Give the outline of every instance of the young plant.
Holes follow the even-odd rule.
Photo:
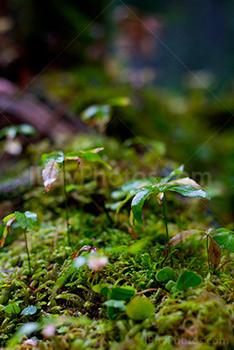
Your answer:
[[[112,116],[113,111],[113,107],[124,107],[129,105],[130,103],[130,99],[126,97],[117,97],[107,100],[105,104],[94,105],[90,106],[81,113],[81,118],[84,122],[93,127],[93,126],[97,126],[99,131],[99,132],[103,132],[106,126],[110,121]]]
[[[49,191],[52,185],[52,183],[58,179],[61,169],[63,169],[63,183],[65,202],[66,214],[67,236],[68,245],[71,245],[69,224],[68,201],[67,189],[66,166],[66,161],[76,161],[80,166],[81,159],[92,163],[96,162],[100,163],[104,165],[108,168],[111,169],[110,165],[104,161],[103,162],[102,158],[97,154],[104,149],[102,148],[93,149],[84,151],[71,152],[66,154],[65,155],[62,151],[58,151],[47,154],[43,154],[41,160],[44,167],[42,172],[43,182],[44,180],[45,194]]]
[[[28,124],[20,124],[22,125],[11,126],[1,129],[0,134],[0,139],[5,138],[5,142],[4,147],[5,152],[12,155],[17,155],[21,153],[23,148],[21,143],[19,139],[16,137],[19,135],[25,135],[30,136],[28,135],[33,135],[37,132],[36,131],[34,127]]]
[[[142,217],[142,209],[145,202],[149,198],[154,196],[157,200],[162,209],[167,239],[167,243],[169,241],[168,220],[167,221],[165,194],[169,191],[176,192],[184,196],[194,198],[198,198],[209,199],[207,193],[193,180],[187,177],[179,179],[172,180],[175,176],[183,174],[184,169],[183,165],[177,169],[171,172],[167,177],[154,179],[155,178],[149,178],[141,180],[131,181],[123,185],[121,191],[116,191],[112,193],[112,197],[118,197],[118,195],[126,195],[125,199],[120,202],[116,212],[118,212],[123,205],[129,200],[133,197],[131,204],[130,220],[132,224],[135,219],[139,224],[143,224]]]
[[[5,225],[0,243],[0,249],[4,246],[6,238],[9,232],[9,229],[15,220],[24,231],[24,236],[26,248],[26,250],[28,258],[28,264],[30,276],[32,275],[31,264],[29,251],[27,237],[27,232],[33,229],[35,225],[37,220],[37,216],[38,215],[33,212],[27,211],[24,213],[20,213],[22,212],[15,211],[15,212],[7,216],[3,219],[3,221]]]

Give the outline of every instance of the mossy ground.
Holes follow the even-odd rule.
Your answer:
[[[222,349],[234,349],[234,279],[232,262],[223,264],[234,256],[222,249],[221,268],[214,271],[208,269],[205,241],[199,241],[198,235],[188,239],[177,247],[172,249],[164,264],[173,268],[178,277],[182,269],[187,268],[200,274],[204,280],[199,287],[180,292],[166,290],[165,283],[156,282],[156,273],[161,268],[165,255],[165,232],[161,210],[156,200],[152,199],[148,202],[143,211],[144,225],[133,228],[128,224],[129,205],[125,206],[118,215],[107,206],[115,202],[111,195],[123,182],[135,178],[140,174],[160,176],[165,167],[174,167],[174,163],[169,160],[160,152],[121,145],[115,140],[103,137],[80,136],[66,147],[70,150],[105,146],[102,157],[113,166],[112,172],[101,167],[91,167],[83,163],[78,170],[75,163],[68,168],[68,182],[82,185],[79,189],[69,192],[69,210],[72,247],[67,247],[64,197],[61,185],[59,181],[48,194],[43,194],[43,188],[41,183],[31,186],[24,191],[21,209],[35,211],[38,215],[38,226],[28,234],[33,275],[29,276],[23,233],[16,227],[10,231],[7,244],[0,254],[0,336],[3,349],[8,348],[10,339],[21,326],[27,322],[43,322],[44,326],[28,337],[37,340],[37,349],[110,349],[114,350],[137,349],[147,350],[194,349],[199,350]],[[119,286],[131,286],[144,295],[154,304],[156,312],[152,318],[141,321],[133,321],[123,312],[119,312],[116,320],[108,320],[104,296],[93,291],[92,286],[99,283],[107,283]],[[185,229],[207,229],[218,224],[207,209],[207,204],[198,200],[188,200],[173,194],[167,197],[167,207],[170,237]],[[94,246],[105,252],[109,259],[109,264],[97,271],[93,271],[86,265],[74,271],[59,288],[57,282],[61,276],[68,274],[72,253],[80,249],[84,245]],[[28,306],[37,306],[37,312],[30,316],[6,314],[3,308],[13,302],[22,301],[19,305],[22,310]],[[47,339],[42,330],[46,323],[56,325],[56,333]],[[142,247],[132,252],[128,249],[138,242],[143,242]],[[15,345],[15,349],[31,349],[30,345]],[[34,158],[29,148],[29,162]],[[20,340],[21,344],[27,337],[23,336]],[[43,143],[37,147],[43,149]]]

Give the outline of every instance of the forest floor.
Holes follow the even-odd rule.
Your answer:
[[[233,253],[225,249],[221,249],[221,261],[215,269],[208,265],[206,239],[200,240],[200,233],[194,234],[168,250],[165,246],[166,238],[162,209],[153,197],[146,203],[142,212],[143,224],[129,222],[130,202],[126,203],[116,215],[117,202],[121,197],[121,186],[131,180],[135,180],[143,174],[146,178],[153,175],[163,177],[167,168],[174,169],[180,165],[165,158],[159,148],[148,149],[134,145],[122,144],[112,138],[104,137],[81,136],[67,146],[68,151],[104,147],[99,156],[112,166],[111,170],[102,165],[90,164],[82,161],[79,167],[73,162],[66,167],[67,179],[70,245],[67,240],[66,212],[63,185],[60,181],[54,182],[50,191],[44,194],[42,179],[18,193],[15,197],[21,199],[14,210],[36,212],[38,224],[27,234],[32,271],[30,275],[23,231],[16,222],[11,227],[5,244],[0,253],[0,349],[70,349],[153,350],[188,349],[205,350],[234,348],[234,296]],[[168,230],[170,238],[185,230],[205,231],[211,228],[217,228],[218,224],[207,210],[207,200],[192,199],[170,192],[167,197]],[[190,281],[191,287],[179,288],[178,280],[184,271],[193,272],[192,280],[202,277],[197,286]],[[2,204],[10,206],[11,198],[5,198]],[[54,151],[42,145],[40,150]],[[161,278],[159,272],[163,269],[167,272]],[[16,165],[13,170],[17,173]]]

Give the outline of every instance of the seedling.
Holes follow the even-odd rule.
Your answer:
[[[42,176],[44,181],[45,193],[49,191],[52,185],[52,183],[58,179],[61,169],[63,169],[63,184],[65,201],[66,215],[67,237],[68,245],[71,245],[69,224],[68,201],[67,189],[66,166],[66,161],[76,161],[79,166],[81,159],[92,163],[96,162],[100,163],[104,165],[108,168],[111,169],[110,165],[104,161],[103,162],[102,158],[97,154],[104,149],[102,148],[93,149],[84,151],[72,152],[65,154],[61,151],[58,151],[47,154],[43,154],[41,160],[44,167],[42,172]]]
[[[175,192],[187,197],[209,199],[207,193],[193,180],[188,177],[174,180],[172,180],[175,176],[183,174],[184,169],[183,165],[170,173],[167,177],[154,179],[155,178],[148,178],[141,180],[131,181],[123,185],[121,191],[123,193],[119,193],[126,196],[124,200],[120,202],[117,211],[117,213],[124,204],[133,197],[131,204],[130,221],[133,225],[135,219],[139,224],[143,224],[142,215],[142,209],[144,204],[146,200],[153,196],[156,197],[159,204],[162,208],[162,209],[167,239],[167,243],[169,240],[168,221],[167,219],[165,197],[166,192],[170,191]],[[114,196],[119,195],[116,192],[111,195]]]
[[[105,104],[99,104],[90,106],[81,113],[81,119],[86,123],[93,127],[93,126],[97,126],[99,131],[100,132],[104,131],[106,125],[110,122],[113,110],[113,107],[124,107],[129,105],[130,103],[130,99],[126,97],[115,97],[108,100],[107,100]]]
[[[18,138],[17,140],[17,135],[31,135],[35,134],[36,131],[34,127],[28,124],[23,124],[21,125],[11,126],[3,128],[0,132],[0,139],[5,138],[5,143],[4,148],[6,153],[8,153],[12,155],[16,155],[20,154],[22,150],[22,145]]]
[[[22,212],[15,211],[14,213],[7,216],[3,219],[3,221],[5,225],[2,237],[0,243],[0,249],[4,246],[7,235],[8,235],[9,229],[15,220],[24,231],[24,236],[26,248],[26,250],[28,258],[28,263],[29,271],[30,275],[32,275],[31,264],[29,251],[27,239],[27,231],[29,231],[33,229],[36,223],[37,219],[37,214],[33,213],[34,212],[27,211],[24,213],[20,213]]]

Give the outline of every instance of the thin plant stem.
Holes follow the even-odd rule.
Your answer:
[[[29,251],[27,241],[27,232],[26,234],[27,229],[24,230],[24,234],[26,249],[28,258],[28,262],[30,277],[32,274],[31,265]]]
[[[63,172],[64,188],[65,203],[66,213],[66,217],[67,231],[67,235],[68,245],[71,246],[69,225],[69,221],[68,204],[67,196],[66,185],[67,182],[66,177],[65,160],[63,162]]]
[[[209,237],[207,234],[206,246],[207,252],[207,256],[209,269],[210,269],[210,265],[209,250]]]
[[[164,221],[166,232],[167,240],[167,244],[169,241],[169,236],[168,227],[167,218],[165,204],[165,193],[164,196],[162,199],[162,206]]]

